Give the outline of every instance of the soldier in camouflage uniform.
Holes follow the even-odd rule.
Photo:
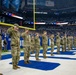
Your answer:
[[[60,54],[60,41],[61,43],[60,33],[57,33],[56,40],[57,49],[57,53]]]
[[[70,45],[72,51],[73,41],[73,36],[71,36],[70,39]]]
[[[76,36],[74,36],[74,38],[73,43],[75,49],[76,47]]]
[[[66,52],[67,42],[67,36],[68,35],[64,34],[64,48]]]
[[[24,31],[21,35],[24,40],[24,47],[23,45],[24,49],[23,47],[24,51],[24,62],[25,64],[29,64],[30,63],[29,59],[30,55],[31,50],[30,52],[31,48],[31,38],[29,34],[29,30],[27,29],[25,29],[25,33]]]
[[[14,27],[9,28],[7,31],[8,35],[9,34],[11,38],[11,47],[12,51],[11,49],[12,57],[12,61],[14,71],[15,70],[21,67],[17,67],[19,66],[17,65],[19,61],[20,57],[20,34],[18,30],[19,29],[19,25],[18,24],[14,24]]]
[[[40,45],[39,33],[36,33],[35,40],[35,48],[36,52],[35,56],[36,60],[40,61],[38,60],[40,60],[39,57]]]
[[[67,38],[67,42],[68,50],[71,50],[71,39],[69,35]]]
[[[33,54],[35,51],[35,39],[33,35],[31,38],[31,48]]]
[[[43,53],[43,57],[46,58],[47,58],[46,54],[47,52],[48,44],[48,40],[47,33],[48,32],[44,31],[42,37],[42,41]]]
[[[52,34],[50,38],[51,38],[51,56],[53,56],[54,46],[54,34]]]
[[[64,36],[62,36],[61,41],[62,48],[62,52],[64,52],[65,51],[64,46]]]

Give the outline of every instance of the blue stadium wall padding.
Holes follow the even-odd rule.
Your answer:
[[[8,36],[10,35],[6,36],[7,46],[7,50],[11,50],[11,38]]]
[[[48,37],[48,45],[49,47],[51,42],[49,38]],[[42,47],[42,37],[40,37],[40,44]]]
[[[23,48],[23,42],[24,42],[22,37],[20,37],[20,48]]]
[[[40,44],[42,47],[42,37],[40,37]]]

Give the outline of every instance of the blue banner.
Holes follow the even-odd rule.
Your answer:
[[[3,6],[7,8],[9,8],[9,0],[2,0],[2,6]]]
[[[12,0],[12,5],[16,12],[17,10],[18,12],[20,4],[21,0]]]

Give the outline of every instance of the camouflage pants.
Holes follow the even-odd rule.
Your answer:
[[[25,46],[24,51],[24,59],[25,63],[27,61],[29,61],[30,53],[30,46]]]
[[[72,49],[73,44],[71,43],[70,42],[71,51]]]
[[[38,59],[39,58],[40,46],[36,45],[35,47],[36,53],[35,54],[35,58]]]
[[[62,52],[64,52],[65,51],[64,44],[62,46]]]
[[[66,52],[66,42],[64,45],[64,49]]]
[[[54,48],[54,44],[51,44],[51,54],[53,54]]]
[[[71,50],[71,47],[69,43],[68,46],[68,50]]]
[[[13,65],[17,65],[19,61],[20,57],[20,47],[12,46],[11,45],[12,50],[11,51],[12,57],[12,61]]]
[[[1,59],[2,47],[0,45],[0,59]]]
[[[46,55],[48,46],[45,44],[41,45],[43,46],[43,55],[45,58]]]
[[[35,52],[35,46],[33,44],[31,47],[31,52]]]
[[[60,43],[57,43],[57,52],[60,52]]]

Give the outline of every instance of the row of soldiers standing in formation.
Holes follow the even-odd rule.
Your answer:
[[[62,48],[62,52],[66,52],[67,51],[72,50],[73,45],[75,48],[76,46],[76,38],[75,36],[73,40],[73,36],[68,35],[67,37],[66,33],[62,36],[60,38],[60,33],[57,33],[56,40],[57,49],[57,53],[60,54],[60,45]]]
[[[14,24],[14,27],[9,28],[7,31],[8,35],[9,34],[11,38],[11,47],[12,61],[13,69],[15,69],[15,70],[20,68],[18,65],[18,64],[20,57],[20,36],[22,36],[22,37],[24,40],[24,44],[23,48],[24,52],[24,63],[26,64],[30,63],[29,59],[30,55],[31,50],[33,53],[35,50],[35,56],[36,60],[40,61],[38,60],[40,60],[39,57],[40,46],[40,42],[39,35],[40,37],[39,33],[36,33],[34,38],[34,36],[30,37],[29,32],[29,30],[27,29],[21,34],[20,34],[18,30],[19,28],[18,24]],[[66,47],[68,46],[68,50],[71,50],[72,48],[72,43],[73,45],[72,40],[73,38],[70,36],[66,37],[66,33],[64,36],[63,35],[61,39],[60,34],[61,33],[57,33],[56,38],[57,52],[59,55],[60,53],[60,45],[62,45],[62,51],[65,52],[66,51]],[[43,58],[47,58],[46,53],[47,53],[48,45],[48,38],[47,33],[45,30],[42,35],[42,40],[43,54]],[[54,44],[54,36],[55,38],[54,34],[51,34],[50,38],[51,40],[51,55],[53,56],[55,42]],[[74,43],[75,48],[76,46],[75,47],[76,44],[76,38],[75,36]],[[0,50],[0,56],[1,54],[1,48]]]

